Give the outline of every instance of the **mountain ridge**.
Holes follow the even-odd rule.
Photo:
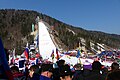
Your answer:
[[[71,25],[64,23],[51,17],[44,14],[40,13],[36,11],[28,10],[24,10],[6,9],[1,9],[0,12],[0,36],[1,36],[5,47],[9,49],[11,49],[15,47],[17,48],[17,52],[20,53],[22,52],[19,52],[23,50],[23,48],[27,42],[31,43],[34,37],[29,34],[32,32],[31,27],[32,23],[35,24],[35,20],[38,15],[40,18],[41,19],[47,23],[51,26],[54,26],[54,31],[55,31],[54,35],[57,41],[58,39],[62,45],[60,46],[64,46],[65,45],[66,50],[68,50],[75,49],[81,45],[82,46],[81,40],[84,39],[86,47],[91,48],[90,42],[93,42],[94,44],[101,43],[99,44],[104,44],[111,47],[112,48],[120,48],[120,35],[116,34],[109,34],[104,32],[96,31],[92,31],[86,30],[82,28],[75,27]]]

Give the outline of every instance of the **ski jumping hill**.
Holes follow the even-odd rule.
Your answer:
[[[43,58],[43,59],[47,59],[50,58],[51,54],[54,52],[55,53],[57,48],[56,47],[54,43],[53,42],[52,37],[51,39],[50,35],[48,31],[48,27],[43,23],[45,22],[42,21],[38,22],[39,34],[39,43],[38,41],[39,47],[39,51],[41,55]]]

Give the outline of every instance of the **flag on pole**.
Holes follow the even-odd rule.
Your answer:
[[[80,56],[80,50],[78,50],[77,53],[76,57],[79,58]]]
[[[56,47],[56,56],[57,54],[56,59],[59,60],[59,58],[58,49]]]
[[[53,49],[51,55],[53,61],[54,58],[54,51]]]
[[[29,58],[29,50],[30,49],[26,48],[23,53],[24,53],[25,58],[28,60]]]
[[[0,40],[0,67],[4,68],[1,70],[5,72],[4,73],[7,79],[9,80],[13,80],[13,76],[10,70],[6,56],[4,48],[2,42],[1,37]]]

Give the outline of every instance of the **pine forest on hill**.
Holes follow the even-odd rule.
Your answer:
[[[80,28],[64,23],[51,17],[41,13],[36,12],[38,11],[24,10],[6,9],[1,9],[0,12],[0,37],[1,37],[5,48],[10,49],[16,48],[17,52],[17,53],[21,53],[23,50],[27,42],[32,43],[33,39],[33,36],[30,35],[31,31],[32,31],[31,28],[32,23],[35,24],[35,20],[37,16],[41,17],[39,18],[46,22],[51,26],[54,26],[55,31],[54,36],[60,40],[61,41],[60,43],[67,47],[68,50],[75,49],[80,45],[82,46],[81,38],[82,38],[86,41],[85,44],[86,48],[90,49],[90,42],[93,42],[95,44],[97,43],[104,44],[112,48],[120,48],[120,35],[114,34],[110,34],[102,32],[94,31],[90,31]]]

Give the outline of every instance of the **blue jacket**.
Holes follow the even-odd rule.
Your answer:
[[[40,79],[38,80],[51,80],[51,79],[45,76],[40,75]]]

